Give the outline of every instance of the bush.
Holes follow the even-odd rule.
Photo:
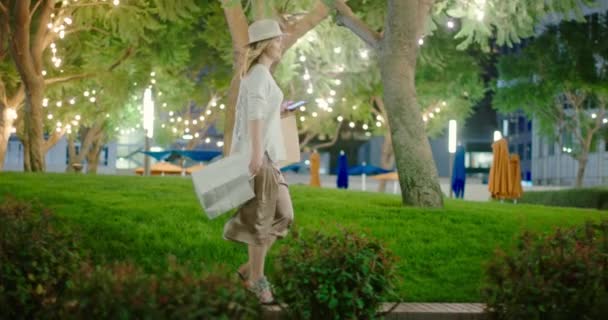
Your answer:
[[[261,315],[261,308],[256,298],[235,281],[213,275],[202,276],[193,274],[187,267],[178,265],[172,260],[168,271],[157,276],[146,274],[131,263],[120,263],[109,266],[92,266],[85,263],[74,278],[62,301],[62,307],[58,314],[60,319],[235,319],[259,319]]]
[[[608,319],[608,220],[595,224],[589,222],[583,227],[568,229],[557,229],[554,234],[547,236],[537,235],[527,232],[521,236],[516,250],[511,255],[499,250],[487,268],[487,284],[482,293],[489,308],[497,319]]]
[[[345,231],[341,234],[331,235],[315,233],[311,236],[301,236],[298,232],[294,232],[294,239],[284,246],[277,259],[274,280],[276,300],[287,304],[287,314],[294,319],[371,319],[377,317],[376,312],[381,303],[394,294],[393,290],[397,280],[395,270],[395,257],[379,243],[364,236],[360,236],[351,231]]]
[[[30,205],[19,202],[13,199],[6,199],[0,206],[0,318],[12,319],[39,318],[51,309],[66,286],[66,282],[74,271],[78,268],[79,254],[73,237],[68,234],[57,232],[52,225],[53,218],[48,210],[34,210]]]
[[[526,203],[553,206],[570,207],[589,208],[603,210],[608,209],[608,188],[598,188],[578,188],[565,190],[543,191],[536,191],[524,193],[520,201]]]

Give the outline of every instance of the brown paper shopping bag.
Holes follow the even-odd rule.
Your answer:
[[[291,113],[281,118],[281,124],[284,143],[286,154],[286,160],[279,162],[280,167],[300,162],[300,151],[298,131],[295,114]]]

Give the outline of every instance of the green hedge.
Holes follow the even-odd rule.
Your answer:
[[[563,190],[525,192],[520,201],[524,203],[537,204],[551,206],[571,207],[588,208],[604,210],[608,210],[608,188],[604,187],[597,187],[593,188],[579,188]]]

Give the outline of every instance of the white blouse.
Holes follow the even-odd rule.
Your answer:
[[[262,145],[265,152],[267,152],[271,160],[275,163],[286,159],[286,155],[281,128],[280,112],[281,104],[283,100],[283,93],[276,83],[267,67],[261,64],[255,64],[250,71],[241,81],[236,109],[236,120],[231,147],[231,154],[235,152],[251,155],[251,138],[249,135],[249,120],[263,120],[262,131]]]

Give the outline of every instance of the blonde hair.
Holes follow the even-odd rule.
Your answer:
[[[266,50],[274,38],[269,38],[271,39],[262,40],[251,44],[246,47],[246,60],[241,71],[241,77],[245,77],[252,67],[257,63],[259,59]]]

